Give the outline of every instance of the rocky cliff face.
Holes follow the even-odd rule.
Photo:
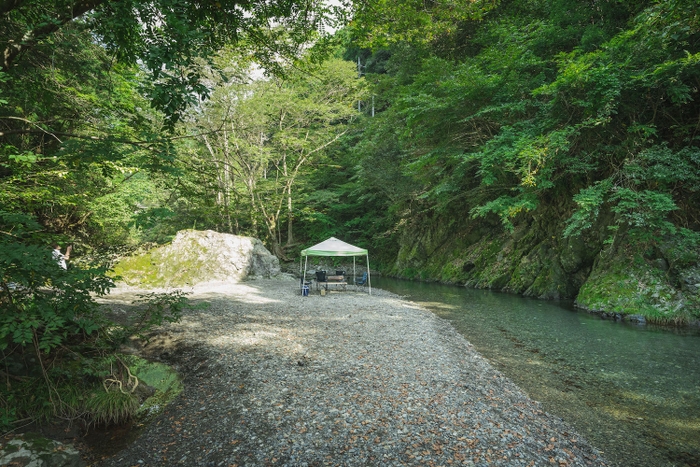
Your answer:
[[[188,230],[179,232],[171,244],[151,250],[147,253],[122,260],[115,267],[115,273],[121,277],[123,281],[130,285],[144,285],[156,287],[177,287],[212,281],[227,281],[238,282],[250,276],[273,277],[280,273],[279,260],[266,249],[259,239],[207,231]]]
[[[461,284],[478,288],[488,288],[547,299],[574,298],[590,273],[597,254],[603,243],[601,236],[596,232],[585,238],[562,238],[563,223],[557,221],[557,213],[550,210],[535,216],[523,217],[512,232],[506,232],[499,225],[466,220],[452,223],[431,219],[428,226],[408,228],[401,240],[401,250],[391,272],[399,276]]]
[[[492,289],[545,299],[575,299],[578,306],[592,311],[631,315],[641,314],[655,322],[690,322],[700,318],[700,279],[699,252],[680,251],[674,244],[643,251],[621,240],[610,246],[605,241],[609,235],[602,221],[600,228],[589,229],[583,236],[564,238],[563,232],[568,214],[563,207],[550,206],[518,219],[513,232],[505,232],[499,224],[482,221],[427,218],[417,219],[405,230],[400,240],[401,248],[388,274],[400,277]]]

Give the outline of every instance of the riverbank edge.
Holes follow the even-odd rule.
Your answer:
[[[648,324],[671,328],[700,328],[700,319],[687,319],[687,316],[681,316],[679,320],[674,317],[660,317],[653,314],[634,313],[617,310],[613,307],[590,307],[577,300],[573,300],[574,307],[581,311],[598,316],[604,320],[608,320],[629,322],[639,325],[644,325]],[[477,290],[489,290],[500,293],[530,298],[536,298],[548,301],[555,301],[559,299],[532,297],[524,294],[491,287],[479,287],[454,281],[431,278],[424,279],[404,277],[400,275],[389,273],[390,269],[380,264],[377,269],[371,268],[372,277],[379,278],[384,277],[412,282],[435,283],[449,286],[471,288]],[[316,269],[323,270],[340,270],[351,271],[353,264],[340,261],[328,262],[321,261],[309,270],[313,273]],[[300,278],[299,263],[292,261],[281,263],[284,273],[289,274],[298,279]],[[355,267],[360,274],[366,270],[365,264]]]
[[[688,319],[662,318],[652,315],[651,316],[640,313],[630,313],[622,311],[617,311],[612,308],[603,308],[589,307],[573,299],[573,306],[577,309],[586,313],[599,316],[602,320],[608,320],[629,322],[643,326],[647,324],[671,328],[700,328],[700,319]],[[546,301],[557,301],[560,299],[552,299],[533,297],[518,293],[505,291],[494,288],[484,287],[477,287],[450,281],[432,280],[425,280],[411,279],[396,275],[382,274],[377,270],[376,277],[383,277],[412,282],[435,283],[448,286],[470,288],[476,290],[489,290],[498,293],[517,296],[525,298],[535,298]]]
[[[656,311],[645,313],[643,307],[635,312],[630,312],[613,305],[606,307],[598,305],[588,306],[577,299],[564,298],[536,297],[495,287],[483,286],[451,280],[442,280],[434,278],[423,278],[409,277],[384,271],[391,271],[387,268],[381,268],[371,273],[376,277],[384,277],[412,282],[435,283],[449,286],[469,288],[477,290],[489,290],[495,292],[527,298],[534,298],[546,301],[555,301],[562,300],[573,301],[573,306],[580,310],[600,317],[605,320],[624,321],[642,325],[648,324],[671,328],[700,328],[700,318],[691,317],[686,314],[660,316]]]

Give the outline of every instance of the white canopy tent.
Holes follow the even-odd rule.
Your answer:
[[[355,262],[355,257],[360,256],[366,256],[367,268],[367,279],[369,294],[371,294],[371,283],[368,250],[357,247],[332,237],[320,243],[301,251],[301,256],[305,258],[302,279],[302,287],[306,276],[308,261],[308,257],[310,256],[353,257],[353,276],[356,277]]]

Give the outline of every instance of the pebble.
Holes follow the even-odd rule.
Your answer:
[[[373,294],[351,291],[300,297],[296,281],[260,279],[236,284],[210,284],[189,290],[192,299],[210,302],[209,308],[188,311],[180,322],[162,327],[144,351],[181,369],[185,390],[126,450],[102,463],[103,467],[143,464],[150,466],[188,465],[265,466],[474,466],[607,466],[602,454],[559,418],[550,415],[485,360],[450,324],[417,305],[384,291],[373,289]]]

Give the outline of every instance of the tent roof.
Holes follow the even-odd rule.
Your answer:
[[[368,254],[368,250],[357,247],[332,237],[320,243],[301,251],[301,256],[360,256]]]

